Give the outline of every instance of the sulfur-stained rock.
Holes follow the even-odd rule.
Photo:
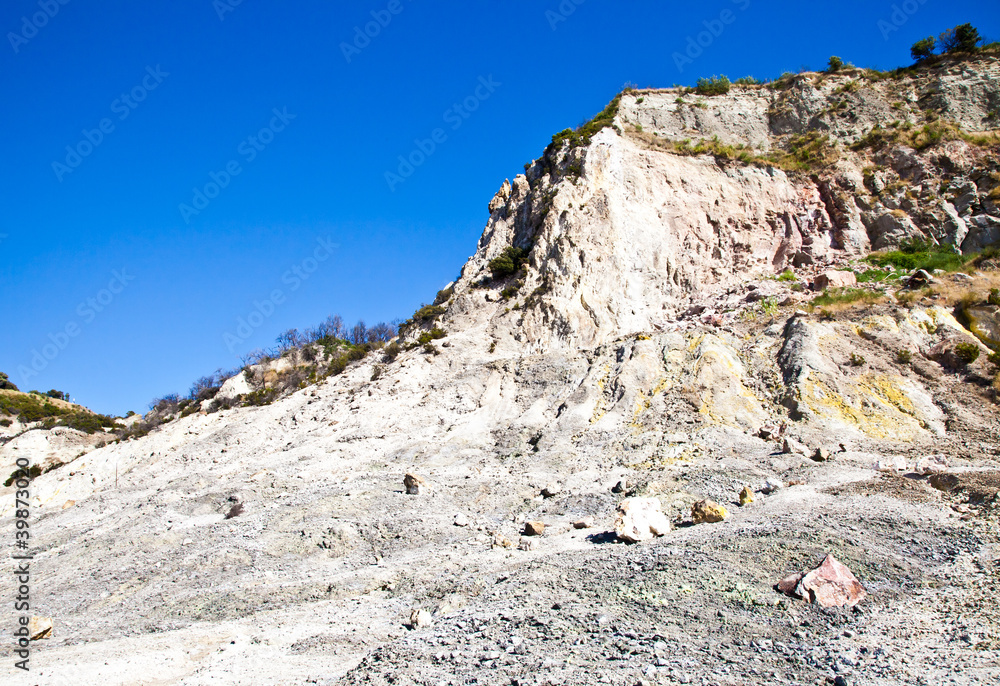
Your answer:
[[[713,501],[706,499],[695,502],[692,506],[692,521],[696,524],[721,522],[728,517],[728,512],[724,507]]]
[[[514,547],[514,543],[507,537],[499,533],[494,536],[492,543],[492,548],[501,548],[510,549]]]
[[[984,344],[993,349],[1000,349],[1000,307],[993,305],[980,306],[967,308],[964,312],[969,324],[969,330],[981,340]]]
[[[748,486],[744,486],[739,495],[739,502],[740,506],[744,506],[754,501],[753,494],[752,490]]]
[[[618,507],[618,517],[615,524],[615,532],[619,539],[628,542],[638,542],[647,540],[666,534],[670,529],[670,522],[662,511],[659,500],[655,498],[628,498],[620,503]]]

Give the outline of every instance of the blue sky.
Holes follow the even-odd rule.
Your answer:
[[[0,97],[2,104],[0,188],[0,368],[25,390],[57,388],[100,412],[144,411],[153,397],[187,390],[194,379],[219,367],[238,367],[241,353],[271,345],[281,330],[311,326],[332,313],[369,322],[406,317],[456,275],[477,244],[493,192],[541,152],[553,133],[593,116],[627,83],[650,87],[692,83],[704,75],[772,77],[804,67],[821,68],[832,53],[861,66],[890,68],[908,63],[912,42],[968,20],[987,36],[1000,39],[999,4],[977,0],[815,3],[720,0],[698,3],[592,0],[529,2],[390,0],[363,2],[193,0],[151,3],[69,0],[9,0],[0,6]],[[239,323],[257,309],[259,326],[235,345]],[[702,52],[688,62],[676,59],[704,31]],[[415,151],[413,168],[399,165]]]

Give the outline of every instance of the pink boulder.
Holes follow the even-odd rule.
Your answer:
[[[782,579],[778,584],[778,590],[790,596],[795,597],[826,607],[853,607],[866,597],[866,592],[859,581],[848,568],[835,559],[832,555],[828,554],[817,568],[805,574],[793,574]]]

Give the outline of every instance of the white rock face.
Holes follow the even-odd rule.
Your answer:
[[[216,397],[222,399],[232,399],[238,396],[252,392],[253,389],[248,382],[244,374],[241,372],[226,380],[220,389]]]
[[[140,438],[102,447],[32,481],[31,498],[49,611],[58,627],[41,683],[136,683],[152,674],[165,683],[284,683],[340,677],[382,645],[402,645],[406,620],[422,627],[421,594],[464,593],[484,603],[494,582],[535,583],[514,573],[540,557],[539,578],[567,552],[578,567],[622,557],[574,526],[613,521],[623,540],[647,540],[671,529],[657,499],[627,499],[618,513],[609,487],[621,479],[638,492],[660,492],[675,512],[692,504],[685,489],[725,494],[737,477],[775,494],[732,514],[738,532],[794,527],[804,501],[851,524],[889,496],[830,497],[821,487],[857,480],[857,460],[847,456],[803,468],[795,443],[784,456],[756,434],[763,425],[782,427],[811,446],[851,441],[868,455],[940,451],[963,455],[995,437],[997,411],[991,403],[970,403],[962,381],[938,375],[921,353],[962,328],[943,307],[885,307],[870,316],[826,321],[802,311],[805,296],[770,278],[791,265],[802,283],[868,249],[868,224],[904,203],[889,190],[899,175],[937,174],[930,154],[898,155],[878,173],[887,182],[877,194],[855,159],[819,178],[652,149],[641,137],[606,129],[560,163],[580,162],[579,175],[544,172],[538,164],[495,195],[482,237],[437,325],[449,333],[437,356],[406,349],[391,364],[373,353],[341,374],[260,407],[242,407],[177,419]],[[676,112],[675,93],[624,97],[619,129],[634,125],[683,138],[685,127],[766,148],[818,115],[838,135],[893,114],[889,95],[858,109],[861,125],[827,112],[829,92],[846,81],[839,76],[786,93],[751,91]],[[983,188],[956,185],[955,199],[972,241],[986,235],[990,176],[979,175]],[[660,556],[689,563],[711,555],[717,526],[678,531],[678,555]],[[510,246],[531,247],[524,275],[492,280],[488,262]],[[45,460],[54,432],[41,441],[29,433],[0,446],[1,463],[12,465],[21,450]],[[974,91],[958,102],[959,87],[939,74],[949,107],[972,122],[982,108]],[[966,179],[981,159],[963,143],[940,149]],[[918,530],[936,504],[895,504],[888,522],[913,514]],[[925,600],[913,598],[885,612],[925,622]],[[0,522],[12,529],[13,491],[0,488]],[[545,537],[516,542],[525,521],[545,521]],[[253,390],[241,375],[226,381],[222,398]],[[463,617],[498,617],[510,609],[490,606]],[[912,368],[894,362],[900,349],[914,350]],[[291,364],[283,359],[253,372],[266,376]],[[980,437],[968,442],[952,425],[973,427]],[[541,498],[540,485],[561,483],[560,493]],[[848,364],[852,351],[869,359],[862,369]],[[523,279],[524,285],[504,302],[499,294]],[[882,557],[899,554],[892,534]],[[225,519],[237,501],[243,512]]]

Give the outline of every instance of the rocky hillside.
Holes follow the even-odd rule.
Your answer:
[[[299,364],[296,356],[226,381],[226,399],[267,396],[273,402],[189,412],[142,435],[109,444],[32,480],[35,613],[53,618],[53,637],[34,643],[32,683],[131,683],[723,683],[991,683],[1000,678],[1000,537],[997,533],[1000,445],[996,341],[998,265],[988,246],[998,241],[1000,168],[994,118],[1000,97],[1000,62],[986,54],[892,77],[858,70],[798,76],[709,97],[681,90],[627,91],[586,128],[557,135],[547,152],[492,198],[487,226],[461,277],[403,326],[397,353],[361,353],[335,375],[309,374],[300,391],[266,394],[277,367]],[[855,574],[868,595],[852,608],[810,604],[777,591],[778,580],[815,566],[831,553]],[[667,515],[649,541],[628,544],[616,510],[629,497]],[[13,499],[6,489],[0,504],[4,535],[13,535]],[[871,249],[904,247],[869,259]]]

